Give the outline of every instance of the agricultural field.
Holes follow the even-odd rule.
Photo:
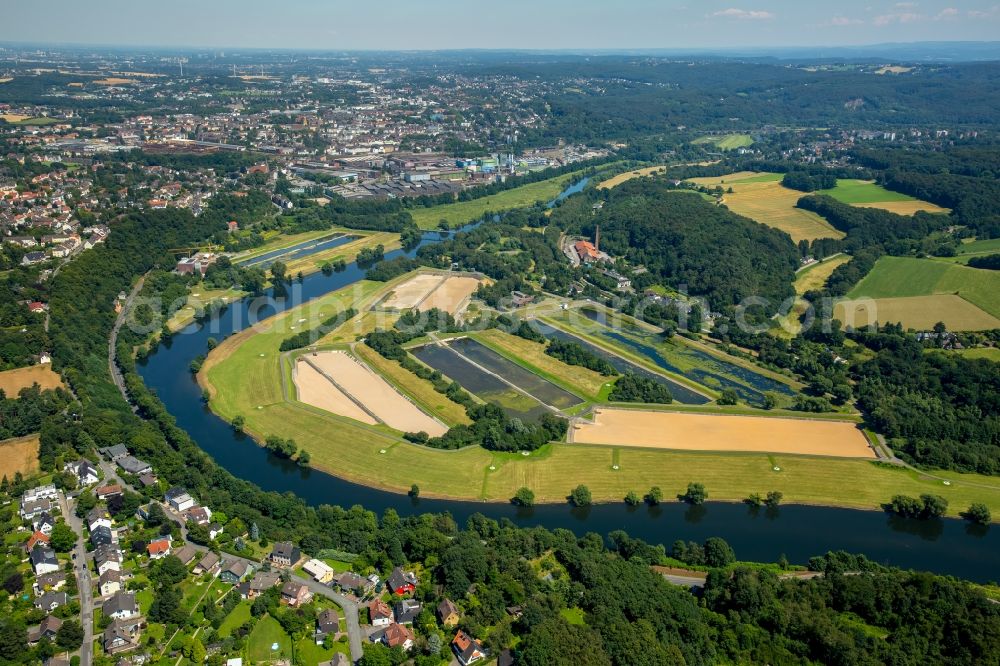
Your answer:
[[[1000,239],[986,239],[982,240],[975,240],[962,243],[958,248],[956,256],[952,257],[934,257],[933,260],[938,261],[966,265],[970,259],[974,257],[985,256],[993,254],[1000,254]]]
[[[994,347],[983,347],[981,348],[976,348],[964,349],[959,352],[963,357],[971,359],[985,359],[996,362],[1000,362],[1000,348]]]
[[[42,126],[59,123],[58,119],[46,117],[33,117],[16,114],[0,114],[0,119],[14,125],[33,126]]]
[[[821,289],[836,268],[850,261],[851,257],[845,254],[837,254],[818,263],[812,264],[799,270],[796,274],[796,278],[793,284],[797,298],[788,314],[779,318],[780,327],[775,333],[787,337],[791,337],[800,333],[801,327],[799,319],[807,310],[810,305],[801,296],[811,290]]]
[[[54,372],[49,364],[36,365],[0,372],[0,389],[10,398],[16,397],[21,389],[28,388],[37,383],[43,390],[52,389],[63,386],[61,378],[58,374]]]
[[[38,457],[40,441],[39,435],[35,434],[27,436],[0,441],[0,478],[13,480],[18,472],[25,478],[29,478],[39,471],[39,461]]]
[[[719,136],[707,136],[699,138],[691,142],[693,145],[712,145],[721,150],[728,151],[751,146],[754,142],[751,136],[737,133]]]
[[[855,206],[878,208],[902,215],[912,215],[919,211],[931,213],[948,213],[949,210],[904,194],[890,191],[871,181],[852,179],[838,179],[836,188],[820,191],[816,193],[827,195],[841,202]]]
[[[301,356],[297,360],[295,381],[296,387],[303,391],[308,387],[310,397],[332,395],[332,412],[366,422],[363,415],[370,415],[378,422],[403,432],[425,432],[432,436],[442,436],[448,427],[427,415],[380,376],[345,352],[339,351],[320,351]],[[302,372],[306,367],[316,371],[308,374]],[[363,411],[361,415],[356,414],[359,407]],[[343,408],[351,408],[347,414]],[[303,399],[306,403],[320,406]]]
[[[623,183],[635,178],[646,177],[659,173],[665,173],[667,167],[663,166],[654,166],[633,170],[618,174],[600,182],[597,186],[598,189],[612,189]]]
[[[538,202],[548,202],[558,196],[563,189],[581,176],[582,171],[561,175],[549,179],[532,183],[474,200],[444,204],[427,208],[411,209],[410,213],[415,223],[422,229],[437,229],[441,220],[445,220],[451,228],[481,219],[486,212],[500,212],[530,206]]]
[[[843,238],[844,234],[834,228],[824,219],[816,213],[796,208],[796,204],[804,193],[786,188],[781,184],[782,174],[740,172],[720,177],[690,179],[695,184],[710,187],[720,186],[727,190],[732,187],[733,193],[725,192],[722,202],[733,212],[788,233],[795,242],[820,238]]]
[[[855,458],[875,458],[875,454],[856,423],[843,421],[779,418],[764,416],[737,416],[661,411],[645,411],[610,408],[594,409],[592,422],[581,418],[574,423],[571,432],[572,442],[677,450],[761,452]]]
[[[978,330],[1000,327],[1000,273],[932,260],[903,257],[882,257],[871,271],[848,294],[848,299],[874,299],[878,312],[865,314],[860,312],[861,305],[871,310],[870,304],[846,305],[839,306],[844,316],[850,316],[851,309],[868,319],[877,318],[880,322],[899,321],[906,327],[926,328],[941,320],[953,330]]]

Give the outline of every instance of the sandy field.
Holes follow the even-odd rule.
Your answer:
[[[444,280],[443,276],[436,274],[419,274],[395,288],[386,300],[382,302],[382,307],[406,310],[414,308]]]
[[[897,214],[911,216],[920,211],[931,213],[948,213],[948,209],[943,208],[931,203],[922,201],[897,201],[895,202],[880,202],[852,204],[857,207],[874,208],[882,209]]]
[[[334,378],[343,389],[363,402],[367,408],[380,420],[394,429],[406,432],[425,432],[432,436],[441,436],[447,431],[446,427],[426,414],[406,398],[399,393],[383,378],[344,352],[321,352],[308,357],[310,361],[323,372]]]
[[[372,425],[378,423],[375,419],[363,410],[312,366],[301,358],[296,362],[295,375],[295,383],[298,393],[299,401],[326,411]]]
[[[50,365],[44,364],[0,372],[0,387],[9,398],[14,398],[22,388],[31,387],[35,382],[43,389],[54,389],[63,385],[60,376],[52,370]]]
[[[39,435],[29,435],[28,436],[0,441],[0,477],[13,481],[15,475],[18,471],[27,478],[39,470],[38,454],[39,450]]]
[[[853,423],[800,419],[701,414],[614,409],[595,410],[595,422],[576,425],[572,434],[573,442],[682,450],[761,452],[859,458],[876,458],[862,432]]]
[[[934,294],[936,295],[847,300],[837,303],[834,309],[834,316],[846,326],[860,328],[876,321],[880,323],[900,323],[906,328],[929,330],[939,321],[946,321],[949,329],[957,331],[976,330],[988,330],[1000,328],[1000,320],[957,295],[951,294]]]
[[[419,311],[425,311],[435,307],[451,314],[455,315],[466,301],[477,289],[480,283],[478,279],[470,277],[456,276],[446,278],[419,306]]]

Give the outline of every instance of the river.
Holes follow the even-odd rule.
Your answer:
[[[837,549],[865,554],[875,561],[900,567],[927,570],[982,582],[996,579],[1000,570],[1000,528],[976,528],[956,519],[926,521],[896,518],[879,512],[792,505],[782,506],[775,511],[753,511],[744,505],[712,502],[695,508],[674,501],[655,507],[628,507],[624,502],[576,509],[564,504],[521,509],[508,504],[412,498],[355,484],[317,470],[300,467],[257,446],[209,411],[201,398],[201,391],[187,367],[194,358],[207,352],[208,337],[220,339],[266,317],[363,279],[365,271],[350,263],[344,271],[326,275],[317,272],[291,287],[286,298],[274,299],[269,295],[241,300],[208,321],[192,323],[137,366],[141,376],[191,437],[226,470],[269,491],[291,491],[311,504],[361,505],[379,513],[390,507],[402,515],[426,512],[450,512],[461,526],[476,511],[494,519],[506,518],[521,526],[540,525],[550,529],[565,528],[580,534],[590,531],[605,535],[617,528],[650,542],[669,545],[676,539],[699,541],[711,536],[722,536],[732,545],[740,559],[774,562],[783,554],[793,563],[805,563],[809,557]],[[387,253],[386,259],[414,254],[417,248]],[[427,233],[420,245],[439,241],[439,233]]]

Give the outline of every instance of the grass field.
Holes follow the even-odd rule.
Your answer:
[[[969,242],[962,243],[959,247],[956,256],[952,257],[933,257],[935,261],[961,264],[966,265],[971,258],[996,254],[1000,254],[1000,238],[994,239],[976,240]]]
[[[879,208],[903,215],[912,215],[918,211],[924,211],[930,213],[946,213],[950,211],[934,204],[917,199],[901,193],[890,191],[871,181],[852,179],[839,179],[835,188],[817,192],[817,194],[828,195],[844,203],[857,206]]]
[[[9,123],[14,125],[33,126],[41,126],[55,124],[62,121],[57,119],[46,117],[32,117],[16,114],[0,114],[0,120],[4,120]]]
[[[818,214],[797,208],[796,203],[805,194],[781,186],[782,174],[739,172],[720,177],[690,179],[693,183],[710,187],[720,186],[727,190],[732,186],[733,192],[724,194],[722,202],[734,212],[788,233],[795,242],[803,239],[810,240],[818,238],[843,238],[844,234],[835,229]]]
[[[713,145],[722,150],[732,150],[753,145],[754,142],[751,136],[743,134],[730,134],[721,136],[711,136],[701,137],[691,142],[695,145]]]
[[[889,308],[897,318],[890,319],[880,311],[876,316],[881,321],[900,321],[905,326],[921,327],[927,318],[945,322],[952,330],[977,330],[1000,326],[1000,272],[970,268],[965,266],[932,260],[903,257],[882,257],[869,274],[848,293],[848,299],[874,298],[879,309]],[[972,308],[958,302],[956,298],[971,304]],[[884,301],[903,298],[911,299],[903,301]],[[911,300],[915,297],[924,297],[920,300]]]
[[[60,376],[52,370],[49,364],[36,365],[0,372],[0,389],[10,398],[15,398],[21,389],[30,387],[36,383],[43,389],[52,389],[63,386]]]
[[[444,204],[427,208],[420,208],[409,210],[414,221],[422,229],[436,229],[441,220],[446,220],[451,227],[458,226],[481,219],[487,211],[500,212],[530,206],[540,201],[547,202],[555,198],[566,186],[579,178],[582,172],[578,171],[531,183],[495,194],[469,201]]]
[[[239,299],[246,295],[246,292],[231,288],[218,290],[206,289],[202,285],[194,287],[188,296],[185,305],[178,309],[166,323],[170,330],[176,332],[184,328],[194,320],[198,311],[208,306],[214,301],[222,301],[229,303]]]
[[[944,322],[950,330],[961,331],[992,330],[1000,327],[1000,320],[958,296],[949,294],[936,295],[890,298],[846,300],[837,303],[834,309],[834,316],[844,324],[856,328],[867,326],[874,323],[901,323],[905,329],[930,330],[937,322]]]
[[[217,631],[218,638],[228,638],[235,629],[243,625],[251,616],[250,610],[251,602],[247,601],[243,601],[234,608],[226,617],[222,622]]]
[[[40,440],[36,433],[28,436],[0,441],[0,477],[13,481],[17,473],[21,473],[22,477],[29,478],[39,471],[39,461],[38,457]]]
[[[839,254],[820,262],[806,267],[799,271],[793,284],[797,296],[801,296],[811,290],[820,289],[836,268],[852,259],[849,255]],[[790,337],[798,334],[802,328],[799,319],[807,310],[809,303],[798,297],[788,314],[779,318],[780,328],[780,335]]]
[[[992,347],[988,347],[986,348],[974,348],[961,350],[959,353],[966,358],[975,359],[987,359],[996,362],[1000,362],[1000,348]]]
[[[644,177],[659,173],[663,173],[667,170],[665,166],[652,166],[625,172],[614,176],[603,181],[597,185],[597,189],[611,189],[623,183],[638,177]]]
[[[247,645],[247,656],[251,664],[262,663],[267,663],[281,659],[292,660],[292,640],[277,621],[271,615],[266,615],[258,621],[248,638]],[[271,650],[273,643],[278,643],[279,650]]]

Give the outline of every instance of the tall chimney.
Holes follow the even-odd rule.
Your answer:
[[[595,235],[595,250],[599,252],[601,247],[599,245],[600,241],[600,228],[597,224]]]

